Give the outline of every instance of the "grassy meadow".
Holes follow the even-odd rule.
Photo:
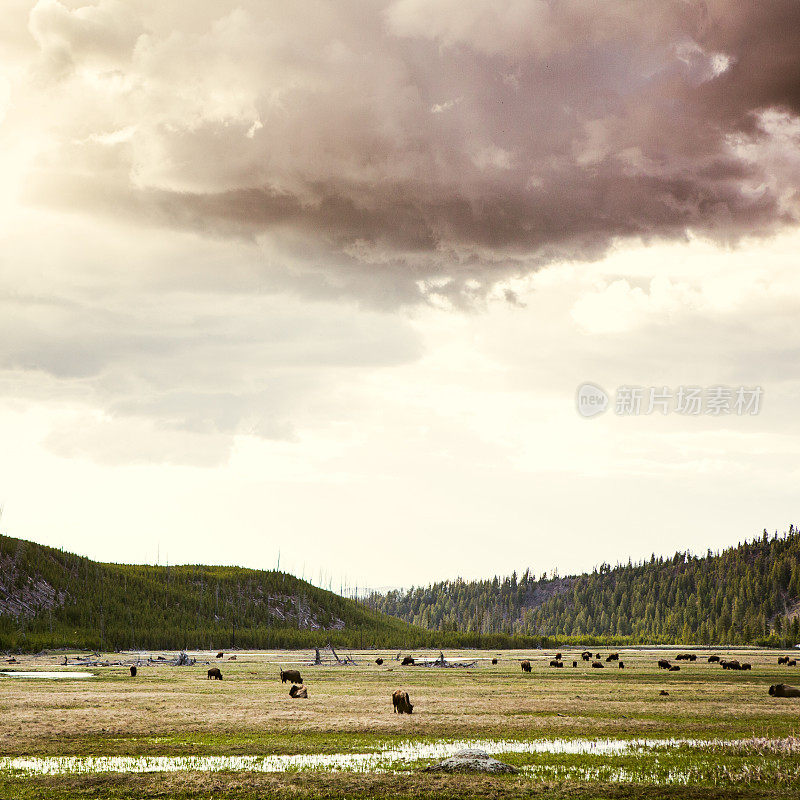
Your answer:
[[[309,651],[238,652],[234,661],[196,652],[198,663],[192,667],[142,666],[134,679],[126,666],[88,667],[93,679],[27,680],[0,676],[0,798],[103,798],[424,797],[773,797],[800,796],[800,744],[790,738],[800,734],[800,699],[775,699],[766,694],[770,683],[800,684],[800,667],[778,666],[776,650],[699,650],[697,663],[680,662],[680,673],[658,670],[656,659],[676,653],[660,650],[619,650],[625,669],[612,662],[593,670],[575,651],[564,651],[564,669],[548,666],[554,651],[446,652],[446,658],[479,658],[474,668],[401,667],[393,652],[353,652],[357,665],[310,665]],[[496,757],[522,769],[513,776],[435,775],[420,772],[429,760],[397,762],[386,770],[355,766],[292,768],[283,772],[232,768],[145,773],[89,771],[66,774],[26,774],[8,766],[10,757],[191,757],[254,757],[379,753],[390,748],[457,741],[516,741],[516,749]],[[615,753],[527,752],[526,742],[590,740],[684,740],[689,743]],[[61,666],[64,654],[49,656],[17,656],[18,664],[0,663],[0,670],[85,669]],[[277,675],[280,667],[301,669],[309,699],[293,700]],[[408,691],[415,710],[411,716],[393,714],[390,694],[398,687]],[[729,671],[706,661],[710,652],[752,663],[752,671]],[[206,680],[207,666],[220,666],[223,681]],[[531,659],[532,673],[524,674],[520,668],[522,658]],[[131,661],[131,654],[111,654],[107,660]]]

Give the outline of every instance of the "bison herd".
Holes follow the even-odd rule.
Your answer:
[[[279,675],[282,683],[291,682],[289,696],[294,699],[308,699],[308,693],[298,669],[280,670]],[[393,711],[398,714],[411,714],[414,710],[407,691],[398,689],[392,693]],[[706,659],[709,664],[719,663],[724,670],[745,671],[752,669],[751,663],[741,663],[735,659],[724,659],[717,655],[711,655]],[[768,692],[770,696],[778,698],[800,698],[800,689],[783,683],[770,685]],[[591,662],[591,668],[603,669],[605,665],[601,659],[601,654],[585,651],[580,654],[583,661]],[[657,668],[672,672],[680,671],[680,666],[672,664],[668,659],[660,658],[657,662]],[[697,655],[693,653],[680,653],[674,656],[676,661],[697,662]],[[563,653],[557,653],[549,662],[549,666],[555,668],[564,668]],[[605,663],[617,662],[619,670],[625,668],[624,662],[620,660],[619,653],[610,653],[605,659]],[[213,667],[207,670],[207,679],[212,680],[222,680],[223,676],[219,668]],[[777,661],[779,665],[797,666],[797,659],[779,655]],[[531,673],[532,667],[530,659],[525,659],[520,662],[523,673]],[[415,662],[413,657],[405,656],[401,662],[403,666],[414,666]],[[130,666],[131,678],[137,676],[137,666]],[[376,658],[375,663],[380,667],[383,663],[383,658]],[[499,661],[496,657],[491,659],[492,665],[496,665]],[[669,692],[661,690],[659,696],[668,696]],[[577,669],[578,661],[572,660],[572,667]],[[216,658],[222,658],[225,653],[219,652]]]

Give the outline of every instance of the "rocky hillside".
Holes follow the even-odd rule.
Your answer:
[[[324,645],[329,640],[341,646],[409,646],[422,643],[423,631],[282,572],[196,565],[165,567],[107,564],[22,540],[0,536],[0,650],[81,647],[106,650],[138,648],[307,647]]]

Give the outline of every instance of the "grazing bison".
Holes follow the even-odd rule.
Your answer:
[[[397,690],[392,694],[393,709],[395,713],[402,714],[404,713],[411,714],[413,710],[413,706],[410,702],[410,699],[408,693],[402,690]]]
[[[581,655],[583,660],[586,661],[590,661],[592,657],[592,654],[588,651],[584,651]]]
[[[207,679],[223,680],[222,674],[219,668],[214,667],[209,669],[207,675]]]
[[[697,660],[697,655],[695,654],[689,654],[688,659],[691,662],[696,662]]]
[[[305,686],[292,685],[289,691],[289,697],[296,699],[307,699],[308,697],[307,690]]]
[[[523,660],[521,663],[521,668],[523,672],[531,673],[531,665],[529,660]]]
[[[745,662],[741,664],[740,669],[743,670],[751,670],[752,668],[750,663]]]
[[[717,655],[713,655],[708,657],[708,663],[716,663],[720,662],[720,657]]]
[[[800,689],[784,684],[778,684],[776,685],[771,685],[768,692],[770,696],[786,698],[796,698],[800,697]]]
[[[561,653],[557,653],[554,658],[556,659],[554,660],[560,660],[562,659],[562,655]]]
[[[623,661],[619,661],[618,666],[620,669],[624,669],[625,667],[624,663]]]
[[[792,659],[787,662],[787,666],[797,666],[797,659]]]
[[[604,668],[604,664],[599,661],[595,661],[591,663],[592,668]]]
[[[559,660],[554,659],[550,661],[550,666],[553,667],[559,668],[563,667],[563,662]]]
[[[380,658],[375,659],[375,663],[380,666],[381,665],[383,664],[383,659],[379,657]]]
[[[659,659],[658,662],[658,668],[668,670],[670,669],[672,665],[671,664],[668,660],[664,659]]]
[[[491,661],[492,665],[497,665],[498,661],[498,659],[493,657]]]
[[[720,662],[723,669],[740,670],[741,668],[740,662],[737,660],[732,660],[728,661],[724,660]]]
[[[789,663],[789,656],[782,656],[777,658],[777,663],[780,665],[784,664],[788,665]]]
[[[606,662],[619,661],[619,654],[617,653],[611,653],[605,658]]]
[[[229,661],[232,661],[237,660],[237,656],[235,655],[234,655],[229,658]]]
[[[601,659],[601,654],[599,653],[598,652],[595,656],[596,659],[599,660]]]
[[[221,651],[216,654],[216,658],[219,659],[223,658],[224,656],[224,652]]]
[[[573,661],[572,664],[573,668],[577,668],[578,664],[578,662],[577,661]]]
[[[137,673],[137,667],[135,666],[131,666],[130,669],[130,673],[131,677],[136,677]]]
[[[415,663],[414,658],[410,656],[405,656],[407,657],[404,657],[401,663],[402,666],[414,665]]]
[[[284,670],[280,669],[280,677],[282,684],[288,681],[295,684],[302,684],[303,682],[300,672],[297,670]]]
[[[674,666],[670,666],[668,671],[672,672],[679,671],[681,670],[680,666],[676,665],[672,665]]]
[[[669,696],[669,692],[665,690],[661,690],[659,693],[660,696]]]

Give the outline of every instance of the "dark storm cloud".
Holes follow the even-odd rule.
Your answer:
[[[454,0],[273,4],[202,4],[183,26],[153,3],[101,4],[72,13],[54,0],[41,0],[31,14],[30,28],[42,54],[37,69],[77,103],[54,108],[52,145],[28,191],[38,202],[69,204],[138,221],[226,236],[264,237],[316,272],[378,273],[400,285],[444,278],[455,294],[470,280],[485,284],[559,258],[597,258],[615,237],[674,238],[693,232],[731,242],[745,234],[766,234],[798,219],[797,119],[800,101],[800,3],[789,0],[681,2],[677,1],[479,0],[466,4]]]

